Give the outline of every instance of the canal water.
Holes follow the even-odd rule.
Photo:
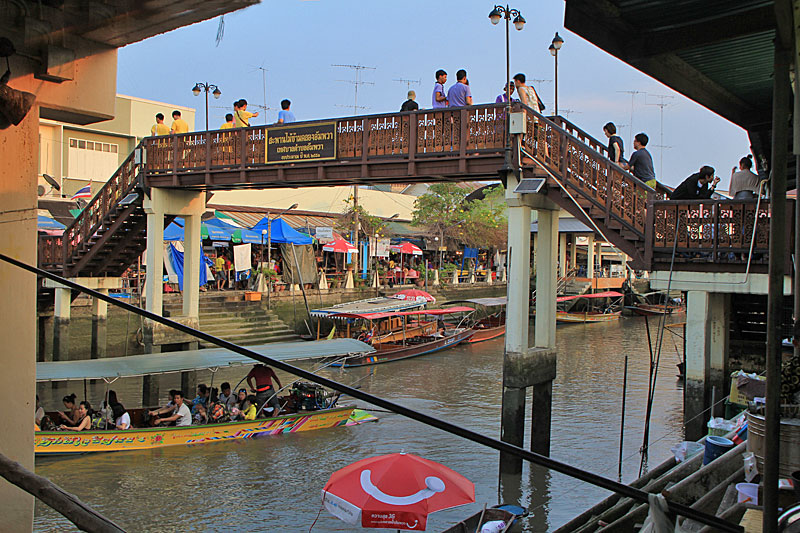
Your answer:
[[[477,503],[432,514],[426,530],[439,531],[488,505],[516,502],[531,509],[523,531],[550,532],[608,495],[607,491],[527,463],[519,480],[505,479],[499,490],[497,452],[396,415],[376,411],[379,421],[358,426],[240,441],[148,451],[37,459],[36,470],[131,531],[308,531],[318,514],[312,532],[353,531],[351,527],[320,509],[321,490],[332,472],[360,459],[375,455],[406,451],[444,464],[475,482]],[[552,458],[616,480],[624,357],[630,357],[624,446],[623,481],[630,482],[638,475],[649,367],[649,354],[644,318],[633,317],[610,323],[558,326],[558,374],[553,389]],[[344,371],[326,368],[320,373],[347,384],[357,383],[366,391],[493,437],[499,437],[503,338],[413,359]],[[681,340],[665,333],[651,428],[650,466],[656,466],[670,455],[669,448],[682,440],[682,388],[676,377]],[[75,530],[68,521],[37,500],[34,530],[44,532]],[[140,397],[140,378],[115,382],[114,386],[122,403],[134,407]],[[74,384],[51,391],[43,398],[45,410],[59,408],[61,395],[71,390],[82,397],[82,384]],[[239,381],[248,367],[217,372],[215,383]],[[161,393],[180,384],[178,375],[161,377]],[[103,388],[88,388],[89,399],[99,404]],[[199,374],[198,382],[209,383],[210,373]],[[650,320],[654,343],[657,319]],[[526,428],[526,442],[530,437],[530,416]],[[292,379],[279,374],[284,385]]]

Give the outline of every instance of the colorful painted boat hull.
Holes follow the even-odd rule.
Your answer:
[[[470,343],[476,343],[493,339],[505,335],[505,325],[489,328],[476,328],[474,336],[467,341]]]
[[[609,313],[574,312],[557,311],[556,322],[567,323],[583,323],[606,322],[617,320],[621,317],[621,311],[617,311]]]
[[[299,413],[273,418],[247,421],[179,427],[145,428],[122,431],[112,431],[98,430],[75,432],[71,431],[35,431],[35,456],[43,456],[99,452],[108,452],[151,449],[182,445],[194,445],[227,440],[234,440],[324,429],[368,421],[363,418],[351,421],[351,417],[356,410],[351,407],[344,407],[334,409]]]
[[[343,363],[337,363],[330,366],[343,366],[346,368],[371,365],[389,362],[428,354],[451,348],[461,343],[469,340],[474,334],[476,330],[466,329],[449,337],[440,339],[436,341],[421,344],[404,346],[393,349],[381,349],[384,347],[379,347],[378,351],[360,355],[349,358]]]

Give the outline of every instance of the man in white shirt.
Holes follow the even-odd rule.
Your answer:
[[[184,397],[182,391],[173,391],[172,400],[167,406],[154,411],[150,411],[149,415],[156,418],[153,421],[153,425],[169,425],[174,421],[176,426],[190,426],[192,422],[191,413],[189,409],[184,403]],[[161,418],[160,415],[172,412],[171,416]]]

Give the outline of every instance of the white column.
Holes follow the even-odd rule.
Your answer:
[[[567,235],[563,233],[559,234],[557,232],[558,238],[558,263],[560,267],[560,276],[565,277],[568,270],[567,265],[566,259],[567,255]],[[541,234],[542,223],[540,219],[539,224],[540,232]],[[558,226],[558,221],[556,218],[556,233]]]
[[[164,215],[160,212],[147,212],[146,281],[145,286],[146,310],[161,315],[163,308],[163,277],[164,245],[163,241],[164,225]]]
[[[595,244],[596,250],[596,254],[595,252],[597,265],[601,270],[602,272],[602,242],[596,242]]]
[[[536,285],[537,289],[535,327],[535,347],[554,348],[556,344],[556,306],[557,276],[555,259],[558,253],[558,242],[559,238],[558,229],[558,211],[539,210],[538,215],[538,243],[539,247],[536,259]],[[563,245],[566,236],[562,235],[561,240]],[[564,254],[564,245],[560,252]]]
[[[571,269],[577,268],[578,265],[577,260],[577,235],[572,233],[569,237],[570,249],[570,253],[569,268],[566,270],[568,271]]]
[[[594,241],[594,235],[592,234],[587,237],[587,278],[594,278],[594,262],[595,258]]]
[[[526,354],[528,350],[530,295],[530,264],[531,210],[528,206],[509,206],[508,211],[508,258],[507,263],[509,271],[507,314],[505,344],[508,353]]]
[[[185,224],[184,243],[183,299],[182,315],[188,317],[199,318],[199,278],[202,241],[201,232],[201,215],[189,215],[184,217]]]
[[[64,287],[55,287],[53,343],[53,361],[64,361],[69,359],[69,336],[70,322],[71,300],[71,289]]]

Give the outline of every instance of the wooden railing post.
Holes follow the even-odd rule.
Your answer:
[[[417,140],[419,117],[419,111],[414,111],[408,116],[409,124],[408,155],[408,173],[410,177],[416,174],[416,170],[415,163],[417,151]]]
[[[362,121],[363,126],[362,143],[362,150],[361,177],[366,179],[369,175],[368,168],[368,163],[370,140],[371,134],[372,136],[371,125],[372,121],[368,118],[364,118]]]

